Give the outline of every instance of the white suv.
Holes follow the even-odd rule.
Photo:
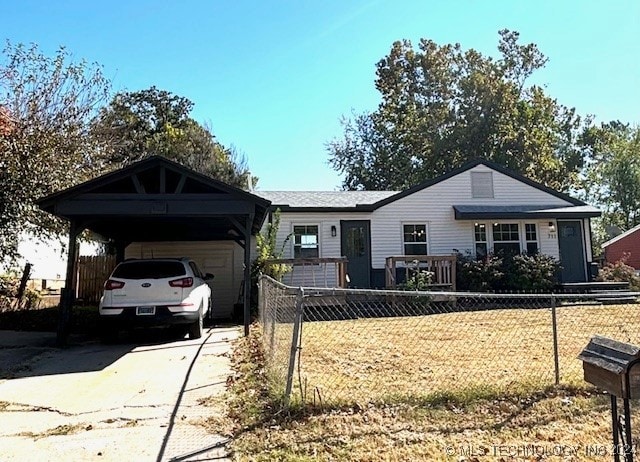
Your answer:
[[[196,339],[202,336],[204,317],[211,317],[211,290],[207,282],[213,280],[213,274],[203,274],[192,260],[186,258],[176,259],[162,258],[164,259],[140,259],[126,260],[117,265],[104,285],[104,292],[99,305],[99,313],[103,331],[107,335],[117,334],[118,329],[132,327],[181,324],[188,325],[189,338]]]

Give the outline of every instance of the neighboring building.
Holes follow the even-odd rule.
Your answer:
[[[281,209],[281,219],[278,241],[281,245],[289,235],[293,236],[285,247],[285,258],[347,256],[351,286],[362,288],[385,287],[385,259],[391,256],[414,255],[447,255],[469,252],[480,257],[492,252],[541,252],[559,259],[562,266],[561,282],[581,282],[589,280],[592,258],[590,218],[601,215],[599,210],[579,200],[553,190],[489,161],[477,160],[444,175],[404,191],[335,191],[329,192],[257,191],[256,194],[272,202],[271,210]]]
[[[606,263],[615,263],[627,255],[626,264],[640,271],[640,224],[602,244],[604,251],[604,255]]]

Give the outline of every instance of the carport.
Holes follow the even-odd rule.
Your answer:
[[[154,156],[41,199],[37,202],[41,209],[70,222],[65,288],[62,292],[57,333],[58,344],[65,345],[69,331],[69,323],[76,290],[75,278],[79,235],[86,229],[115,243],[117,261],[123,260],[126,246],[133,242],[186,241],[234,241],[244,249],[244,331],[248,335],[250,316],[250,268],[251,236],[259,233],[271,202],[257,196],[201,174],[163,157]]]

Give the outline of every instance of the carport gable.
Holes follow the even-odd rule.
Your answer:
[[[246,336],[249,330],[250,272],[250,238],[259,232],[270,205],[269,201],[196,172],[166,158],[155,156],[46,197],[37,202],[40,208],[70,222],[68,255],[77,255],[77,236],[85,229],[114,241],[118,262],[124,258],[124,249],[130,242],[176,241],[207,241],[234,240],[244,249],[244,328]],[[69,321],[75,292],[74,279],[76,272],[76,258],[67,258],[66,283],[62,293],[57,339],[59,345],[65,345],[69,332]]]
[[[250,229],[250,234],[256,234],[260,230],[270,203],[264,199],[196,172],[163,157],[155,156],[41,199],[38,204],[43,210],[76,223],[102,236],[118,241],[219,240],[237,239]]]

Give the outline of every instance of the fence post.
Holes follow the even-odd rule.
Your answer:
[[[261,273],[258,277],[258,314],[262,328],[264,329],[265,325],[266,317],[265,309],[266,305],[264,302],[264,297],[263,276]]]
[[[303,309],[304,289],[300,288],[296,297],[295,315],[290,353],[284,401],[285,406],[288,406],[292,389],[296,355],[298,350],[300,333],[303,317]]]
[[[273,288],[273,283],[263,278],[265,286],[266,287],[268,282],[272,288],[269,292],[269,301],[271,304],[271,306],[267,306],[266,294],[265,297],[265,302],[264,308],[266,313],[267,308],[269,310],[270,330],[270,351],[272,355],[275,347],[275,333],[277,320],[279,313],[279,296]],[[265,319],[265,329],[266,327],[266,323],[269,319]],[[266,289],[265,289],[263,293],[266,293]]]
[[[26,263],[24,269],[19,286],[16,296],[16,307],[19,308],[21,307],[22,299],[24,295],[26,288],[28,282],[30,277],[32,267],[31,263]]]
[[[556,297],[552,295],[552,304],[551,309],[552,319],[553,341],[554,360],[555,376],[555,384],[558,385],[560,384],[559,353],[558,348],[558,337],[557,324],[556,301]]]

